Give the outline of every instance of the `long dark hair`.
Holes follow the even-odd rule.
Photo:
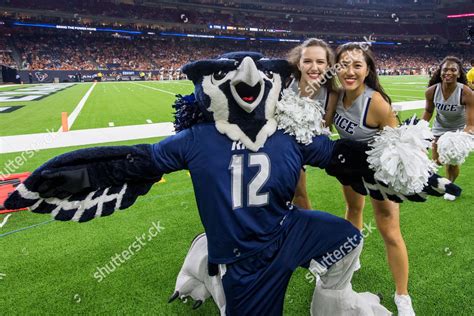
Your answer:
[[[429,81],[428,86],[431,86],[438,83],[442,82],[441,73],[442,66],[447,62],[453,62],[457,64],[459,69],[460,75],[459,79],[458,77],[456,81],[466,85],[467,85],[467,80],[466,73],[463,67],[462,63],[460,59],[454,56],[446,56],[441,62],[438,66],[437,70],[435,71]]]
[[[363,42],[350,42],[344,44],[337,47],[336,52],[336,61],[339,62],[342,54],[347,51],[358,50],[362,51],[365,60],[369,70],[369,75],[365,78],[364,82],[367,86],[380,93],[385,100],[391,105],[391,99],[385,91],[381,85],[378,77],[377,72],[374,55],[370,49],[370,44]]]
[[[330,47],[324,40],[316,38],[309,38],[299,45],[293,48],[287,55],[287,59],[290,64],[293,75],[298,81],[301,79],[301,71],[297,68],[302,55],[302,52],[304,48],[316,46],[317,47],[322,47],[326,52],[326,60],[330,69],[334,64],[334,52]],[[337,90],[337,85],[334,77],[330,77],[329,80],[325,80],[325,82],[321,85],[326,87],[330,92]]]

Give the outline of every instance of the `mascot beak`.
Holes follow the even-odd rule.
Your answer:
[[[247,56],[242,61],[236,71],[236,73],[230,83],[230,87],[232,95],[237,104],[248,113],[251,113],[260,103],[263,97],[264,91],[264,81],[261,73],[257,68],[252,58]]]

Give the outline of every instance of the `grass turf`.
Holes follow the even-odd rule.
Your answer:
[[[110,122],[113,122],[115,126],[122,126],[146,124],[149,119],[154,123],[163,122],[169,122],[173,120],[172,110],[171,106],[175,99],[175,94],[190,94],[193,90],[193,85],[184,83],[170,83],[138,82],[136,83],[102,83],[97,85],[94,90],[73,126],[72,130],[82,129],[108,127]]]
[[[0,113],[0,136],[6,136],[37,133],[45,133],[49,130],[58,130],[61,126],[61,113],[66,112],[71,113],[92,84],[75,85],[55,93],[40,100],[25,102],[0,102],[0,106],[7,106],[24,105],[24,107],[11,113]]]
[[[191,313],[190,303],[166,303],[168,296],[173,292],[175,279],[191,241],[196,234],[202,232],[189,175],[184,171],[164,176],[167,182],[157,184],[129,210],[83,224],[54,222],[49,222],[49,217],[25,212],[14,213],[0,232],[0,274],[4,275],[0,282],[3,293],[0,299],[3,314],[57,313],[96,314],[100,313],[135,314],[184,315]],[[472,222],[468,214],[473,196],[469,189],[470,177],[474,172],[474,161],[472,157],[462,166],[458,184],[465,189],[461,198],[454,202],[432,198],[426,203],[402,203],[401,208],[401,226],[410,256],[410,291],[418,315],[472,315],[473,280],[472,265],[474,258],[471,248],[474,240],[471,230]],[[354,275],[355,290],[382,293],[385,298],[384,305],[395,312],[392,297],[394,288],[385,257],[384,245],[378,231],[368,234],[362,256],[362,269]],[[328,211],[338,216],[344,216],[344,201],[337,181],[316,168],[308,168],[308,191],[314,208]],[[285,315],[308,314],[314,284],[305,269],[298,269],[293,276],[286,295]],[[152,224],[159,221],[164,230],[151,240],[138,252],[99,283],[94,277],[97,268],[107,265],[114,255],[128,249],[137,236],[147,233]],[[48,159],[76,148],[41,150],[25,163],[18,172],[33,170]],[[200,315],[219,314],[213,303],[209,301],[192,314]],[[364,223],[375,227],[372,208],[368,201],[364,213]],[[171,84],[142,83],[149,86],[180,93],[188,88],[183,86],[175,91]],[[112,106],[95,111],[97,115],[114,115],[116,111]],[[18,154],[2,154],[0,158],[2,165]],[[392,85],[399,87],[404,82],[413,81],[417,78],[405,77]],[[126,144],[158,141],[158,139],[147,139],[143,141],[120,142]],[[41,128],[44,121],[38,120],[31,128]],[[158,98],[158,91],[140,87],[155,94],[149,98]],[[87,109],[88,103],[80,115],[84,115],[96,109]],[[15,231],[39,223],[45,224],[20,231]],[[141,103],[133,103],[128,108],[139,107]],[[409,113],[402,112],[402,118],[409,117]],[[383,85],[389,90],[389,82]],[[149,114],[142,111],[141,117]],[[0,215],[1,221],[6,215]]]

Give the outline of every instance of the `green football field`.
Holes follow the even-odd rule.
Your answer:
[[[97,219],[83,224],[51,221],[49,216],[22,212],[0,215],[0,265],[0,314],[93,314],[218,315],[218,311],[211,299],[197,310],[192,312],[192,302],[166,304],[174,289],[175,279],[192,239],[203,230],[197,211],[190,177],[186,171],[165,175],[165,181],[154,185],[151,191],[128,210],[117,212],[112,216]],[[473,196],[469,179],[474,175],[474,159],[472,155],[461,168],[461,174],[457,182],[464,190],[462,197],[453,202],[431,197],[426,203],[402,203],[401,208],[401,227],[408,248],[410,263],[410,291],[417,315],[473,315],[472,299],[474,295],[474,261],[471,211]],[[189,81],[176,82],[100,83],[96,85],[72,127],[73,130],[108,127],[112,121],[115,127],[172,121],[173,95],[190,93],[193,88]],[[0,107],[24,105],[11,113],[0,113],[0,136],[40,133],[61,126],[61,112],[71,113],[93,84],[77,84],[36,101],[18,102],[1,102]],[[357,291],[369,291],[383,294],[385,307],[396,312],[393,297],[394,287],[385,257],[384,244],[378,232],[375,230],[367,235],[361,259],[362,267],[354,276],[353,285]],[[314,208],[326,211],[343,217],[345,206],[338,181],[318,169],[309,167],[307,173],[309,195]],[[284,315],[308,315],[314,284],[305,269],[298,269],[293,276],[286,295]],[[419,76],[383,77],[382,83],[394,102],[422,100],[427,78]],[[108,265],[113,257],[127,249],[143,234],[149,236],[142,248],[99,282],[93,275],[101,268]],[[47,160],[57,155],[88,146],[41,150],[23,164],[17,171],[32,171]],[[363,217],[367,227],[376,227],[372,208],[368,200]],[[0,154],[0,173],[8,162],[18,157],[19,153]],[[143,140],[112,143],[106,145],[150,143],[162,140],[147,138]],[[423,110],[399,112],[401,119],[405,119]],[[163,229],[154,236],[147,235],[158,223]],[[15,91],[20,87],[5,87],[1,91]]]

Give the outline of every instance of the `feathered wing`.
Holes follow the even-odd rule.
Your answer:
[[[137,145],[135,146],[125,146],[103,147],[83,149],[55,157],[37,169],[21,184],[14,191],[5,202],[5,206],[10,209],[28,208],[32,211],[38,213],[50,213],[55,220],[85,222],[97,217],[108,216],[116,210],[130,207],[140,195],[147,194],[154,182],[159,181],[162,175],[153,162],[151,145]]]
[[[459,196],[462,190],[446,178],[441,177],[435,173],[437,168],[435,164],[427,155],[427,149],[430,145],[431,132],[429,130],[427,122],[422,120],[414,125],[403,125],[397,128],[386,127],[374,140],[370,145],[345,139],[336,141],[335,147],[330,164],[326,168],[327,173],[338,178],[342,184],[349,185],[357,192],[364,195],[369,195],[376,200],[391,200],[399,203],[406,200],[418,202],[424,202],[428,195],[441,196],[446,193]]]

